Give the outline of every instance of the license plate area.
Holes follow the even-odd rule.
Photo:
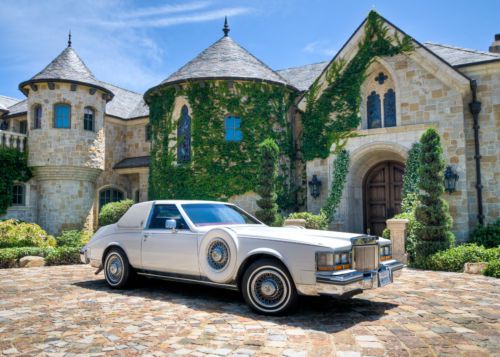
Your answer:
[[[391,283],[392,282],[391,271],[389,268],[383,268],[378,272],[379,287],[382,287],[387,285]]]

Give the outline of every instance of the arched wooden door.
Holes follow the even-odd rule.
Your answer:
[[[401,195],[404,166],[399,163],[391,161],[386,161],[375,166],[369,171],[365,177],[364,184],[364,204],[365,232],[375,235],[381,235],[386,226],[386,220],[401,212]]]

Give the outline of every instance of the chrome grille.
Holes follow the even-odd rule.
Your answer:
[[[354,246],[353,252],[354,254],[354,269],[361,271],[368,271],[378,269],[379,262],[378,251],[378,245],[363,245],[361,246]]]

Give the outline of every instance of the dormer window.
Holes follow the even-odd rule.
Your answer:
[[[33,128],[35,129],[39,129],[41,128],[42,118],[42,107],[40,104],[36,104],[33,108]]]
[[[62,128],[69,129],[70,127],[70,118],[71,108],[69,104],[59,103],[54,105],[54,110],[53,127],[56,128]]]
[[[84,130],[89,131],[94,131],[95,127],[95,111],[90,107],[85,107],[84,110]]]

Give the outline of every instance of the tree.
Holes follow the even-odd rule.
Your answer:
[[[415,205],[418,203],[419,181],[420,152],[421,146],[419,142],[415,142],[412,146],[408,153],[407,159],[405,163],[405,172],[403,177],[402,196],[402,212],[409,213],[413,210]]]
[[[416,245],[416,255],[417,265],[421,262],[425,261],[426,257],[438,251],[447,249],[453,244],[454,236],[450,230],[452,223],[452,219],[450,215],[447,202],[441,197],[444,192],[444,170],[445,166],[443,158],[443,150],[440,141],[439,135],[435,129],[429,128],[422,136],[420,140],[421,150],[419,157],[419,167],[418,172],[419,180],[418,187],[420,191],[418,195],[418,203],[415,210],[415,218],[420,224],[416,231],[417,244]]]
[[[279,148],[274,140],[269,138],[259,144],[260,156],[260,170],[258,180],[257,193],[262,197],[257,202],[257,204],[261,209],[255,212],[256,217],[263,222],[271,226],[277,219],[278,211],[278,207],[276,203],[277,196],[275,190],[275,184],[278,174],[278,166]]]

